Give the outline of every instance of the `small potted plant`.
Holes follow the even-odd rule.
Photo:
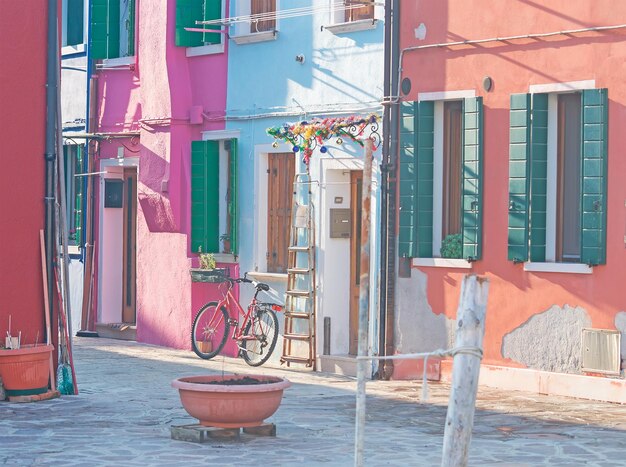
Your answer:
[[[227,232],[219,236],[219,238],[222,243],[223,248],[222,249],[223,253],[231,253],[231,249],[230,236]]]
[[[227,270],[224,268],[217,268],[216,260],[212,253],[202,253],[201,248],[198,253],[199,261],[199,268],[192,268],[190,271],[192,282],[205,282],[212,283],[223,282],[225,277],[227,276]]]
[[[440,251],[441,257],[444,258],[458,259],[462,258],[462,234],[450,234],[443,239],[442,244]]]

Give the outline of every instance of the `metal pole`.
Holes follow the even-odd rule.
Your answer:
[[[459,352],[454,356],[453,365],[452,385],[445,425],[441,467],[463,467],[467,466],[472,431],[481,359],[477,351],[469,352]],[[457,314],[456,349],[482,349],[482,345],[485,328],[485,320],[489,283],[487,279],[470,275],[464,277],[461,288],[461,295]]]
[[[366,139],[364,147],[365,154],[364,161],[362,195],[361,230],[360,271],[359,316],[358,341],[358,356],[365,356],[368,352],[368,325],[370,286],[369,281],[370,259],[370,230],[371,208],[371,185],[373,152],[371,139]],[[365,388],[367,367],[369,363],[365,360],[357,360],[357,386],[356,409],[355,442],[355,465],[359,467],[363,465],[364,432],[365,422],[366,399]]]

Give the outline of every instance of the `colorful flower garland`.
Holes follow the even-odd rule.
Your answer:
[[[337,136],[337,144],[343,143],[342,137],[347,137],[361,146],[364,146],[363,140],[377,135],[378,124],[380,117],[374,113],[366,117],[354,116],[320,119],[315,118],[310,121],[304,121],[290,124],[286,123],[281,126],[266,129],[268,134],[276,139],[291,143],[293,153],[302,152],[304,163],[308,165],[314,149],[319,145],[321,153],[326,153],[328,149],[323,142]],[[365,129],[371,125],[371,135],[365,135]],[[274,141],[273,146],[277,148],[278,142]]]

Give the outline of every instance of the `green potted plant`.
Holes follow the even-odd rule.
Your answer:
[[[225,277],[227,276],[227,270],[224,268],[218,268],[215,257],[212,253],[204,253],[199,249],[198,254],[199,264],[200,268],[192,268],[190,271],[192,282],[205,282],[212,283],[223,282]]]
[[[440,249],[440,253],[442,258],[458,259],[462,258],[462,234],[450,234],[445,237],[442,242],[442,245]]]
[[[223,253],[231,253],[230,235],[227,233],[223,233],[219,238],[222,243],[223,248],[222,249]]]

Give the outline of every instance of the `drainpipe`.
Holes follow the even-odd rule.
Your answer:
[[[388,194],[389,166],[390,116],[389,101],[391,94],[391,33],[392,25],[391,0],[385,0],[384,43],[384,81],[383,85],[384,105],[382,128],[383,132],[381,175],[381,205],[380,226],[381,230],[380,259],[379,289],[380,293],[379,302],[379,322],[378,351],[380,355],[385,355],[386,316],[387,298],[387,283],[388,213]],[[378,362],[377,378],[382,378],[382,363]]]
[[[45,152],[46,177],[45,188],[45,231],[46,263],[48,286],[48,299],[50,306],[50,323],[57,323],[54,304],[54,292],[55,288],[53,264],[54,244],[54,178],[57,147],[56,139],[57,135],[57,111],[58,63],[59,57],[57,53],[58,31],[58,0],[48,0],[47,16],[48,23],[47,36],[46,90],[46,119]],[[58,332],[52,331],[51,343],[56,346]]]
[[[390,69],[391,77],[390,102],[389,111],[390,115],[389,138],[389,156],[388,185],[387,229],[386,236],[387,246],[386,280],[384,293],[386,297],[385,302],[385,342],[384,355],[393,355],[395,351],[394,331],[395,327],[395,285],[396,263],[396,220],[397,216],[396,201],[397,178],[398,168],[397,160],[398,156],[398,130],[399,108],[399,84],[398,76],[394,71],[398,69],[399,59],[399,46],[400,32],[399,28],[400,10],[400,0],[391,0],[392,10],[390,55],[391,65]],[[382,374],[383,379],[389,380],[393,373],[393,360],[384,360]]]

